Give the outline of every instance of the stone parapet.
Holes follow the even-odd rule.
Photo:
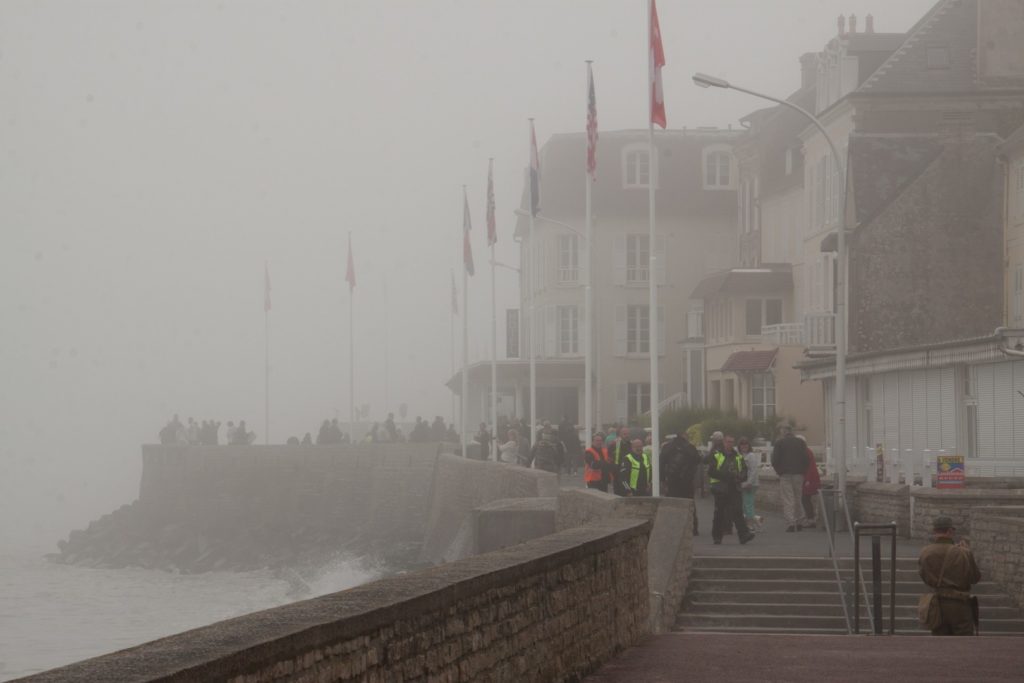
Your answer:
[[[931,536],[933,520],[939,516],[948,516],[952,519],[960,534],[968,537],[972,537],[972,526],[971,511],[976,508],[1007,505],[1012,506],[1024,505],[1024,490],[988,489],[975,489],[967,488],[958,490],[922,488],[914,487],[910,492],[913,502],[913,518],[911,534],[915,538],[927,538]]]
[[[1018,507],[1003,509],[996,507],[987,507],[971,511],[971,546],[981,570],[983,580],[992,580],[1001,585],[1010,595],[1018,606],[1024,606],[1024,507]]]
[[[910,489],[909,485],[865,482],[857,486],[853,495],[853,509],[851,513],[854,520],[866,524],[885,524],[895,521],[898,526],[898,534],[903,537],[909,537],[911,532],[910,525]]]
[[[608,520],[598,525],[566,530],[507,549],[378,581],[337,593],[243,616],[26,678],[32,682],[121,681],[180,683],[202,680],[259,683],[274,681],[561,681],[581,679],[618,652],[637,643],[648,632],[649,604],[646,550],[652,523],[638,520]]]

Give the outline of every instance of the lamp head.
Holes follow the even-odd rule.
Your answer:
[[[714,87],[721,88],[729,88],[730,84],[726,80],[698,72],[693,75],[692,80],[698,86],[704,88]]]

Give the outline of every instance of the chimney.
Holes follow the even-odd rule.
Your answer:
[[[850,34],[855,34],[857,31],[857,18],[855,14],[851,14],[849,18],[849,30]]]
[[[844,15],[839,15],[837,20],[838,34],[841,37],[845,35],[846,31],[846,19]]]
[[[865,33],[872,34],[874,33],[874,22],[873,15],[869,13],[865,19]]]
[[[815,85],[817,80],[818,58],[818,54],[813,52],[804,53],[799,59],[801,66],[801,88],[807,88]]]

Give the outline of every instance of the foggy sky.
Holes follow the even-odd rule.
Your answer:
[[[170,414],[248,422],[263,443],[263,261],[271,272],[272,439],[314,432],[321,418],[348,414],[348,291],[344,281],[347,234],[351,230],[359,285],[356,292],[357,403],[371,403],[375,420],[405,401],[412,416],[448,415],[449,271],[459,267],[462,183],[469,186],[478,276],[472,282],[470,316],[481,327],[470,346],[475,358],[488,348],[489,271],[485,254],[484,199],[487,157],[495,157],[500,261],[519,263],[511,235],[527,153],[527,116],[536,117],[540,144],[552,133],[584,130],[584,59],[593,59],[601,130],[646,126],[646,30],[643,0],[563,1],[104,1],[7,0],[0,4],[0,316],[0,539],[39,536],[47,546],[69,529],[136,497],[140,442],[152,442]],[[835,33],[838,13],[875,14],[876,31],[906,31],[932,4],[932,0],[720,0],[705,2],[661,0],[659,10],[668,64],[663,70],[669,126],[728,125],[763,104],[737,93],[698,90],[688,79],[698,70],[781,96],[799,86],[799,54],[819,50]],[[515,276],[499,272],[500,307],[516,305]],[[384,406],[384,345],[390,354],[390,406]],[[390,323],[385,333],[385,279]]]

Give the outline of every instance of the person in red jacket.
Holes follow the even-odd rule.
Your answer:
[[[801,501],[806,521],[804,526],[808,528],[816,528],[814,497],[821,487],[820,476],[818,470],[815,456],[812,450],[806,446],[806,438],[800,434],[798,438],[803,441],[807,452],[808,460],[807,468],[804,474],[802,489],[802,497]]]
[[[604,445],[605,435],[598,431],[593,437],[591,447],[587,448],[584,454],[584,480],[588,488],[602,491],[607,493],[613,467],[608,450]]]

